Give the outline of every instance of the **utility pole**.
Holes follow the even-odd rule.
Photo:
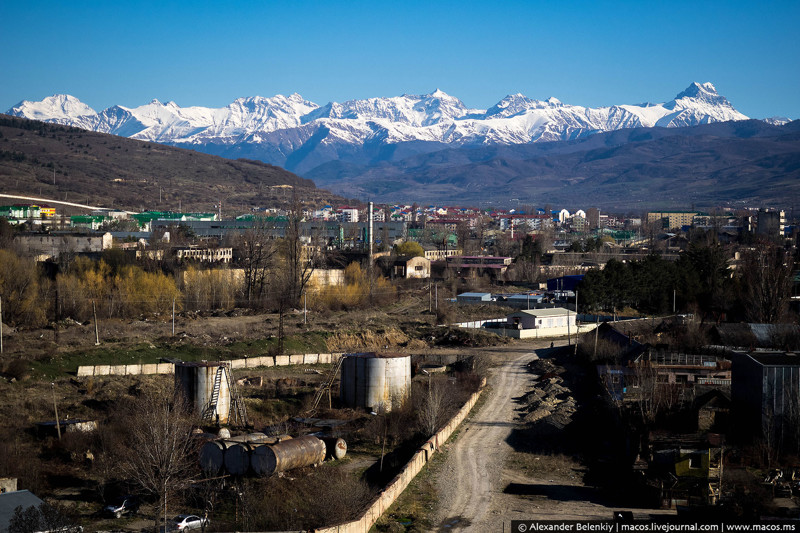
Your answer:
[[[175,334],[175,298],[173,298],[172,305],[172,335],[174,338]]]
[[[575,292],[576,298],[575,297],[576,313],[576,339],[574,351],[574,355],[577,355],[577,352],[579,340],[579,334],[580,332],[578,322],[578,291],[577,288]]]
[[[304,301],[303,317],[304,315],[304,325],[307,324],[307,293],[304,289],[303,293]]]
[[[55,393],[54,382],[51,382],[51,386],[52,390],[54,407],[56,422],[56,427],[57,431],[58,439],[61,440],[61,434],[60,425],[57,408],[56,397]]]
[[[438,283],[436,283],[434,284],[435,292],[435,308],[438,312]]]
[[[2,337],[3,332],[2,327],[3,329],[2,320],[2,297],[0,297],[0,354],[4,353],[3,352],[3,348]]]
[[[673,315],[676,314],[676,291],[677,290],[673,289]]]
[[[368,269],[370,302],[372,302],[373,292],[373,267],[374,263],[373,248],[374,239],[373,230],[373,212],[374,204],[370,200],[368,208],[368,258],[369,264]]]
[[[99,336],[99,332],[97,320],[96,309],[95,301],[93,299],[92,301],[93,311],[94,323],[95,327],[96,341],[95,345],[98,346],[100,345]]]

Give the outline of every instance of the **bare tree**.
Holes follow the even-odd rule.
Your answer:
[[[464,254],[467,255],[472,251],[470,239],[472,231],[468,221],[462,220],[457,223],[455,230],[458,246],[462,249]]]
[[[445,420],[448,400],[448,396],[445,383],[438,379],[433,379],[429,375],[427,390],[422,397],[417,409],[417,414],[420,427],[426,436],[433,436]]]
[[[282,298],[288,306],[297,306],[304,290],[313,273],[317,249],[311,241],[307,247],[303,241],[303,237],[307,237],[310,242],[312,236],[302,236],[302,212],[300,204],[295,197],[287,214],[287,224],[285,237],[283,243],[283,257],[285,262],[282,279],[283,283]]]
[[[793,263],[790,255],[786,253],[784,249],[766,242],[759,242],[754,249],[746,254],[742,268],[742,280],[744,287],[744,296],[748,318],[753,321],[761,323],[776,323],[785,315],[791,295],[791,288]]]
[[[635,404],[644,427],[652,425],[660,414],[671,410],[680,401],[680,386],[668,383],[660,378],[666,376],[659,373],[658,368],[647,360],[636,363],[632,378],[637,391],[635,398]]]
[[[258,221],[252,229],[245,232],[240,241],[240,261],[244,271],[245,294],[248,305],[252,305],[257,302],[261,302],[266,292],[268,284],[268,272],[273,265],[277,250],[266,224]]]
[[[196,465],[192,458],[195,444],[191,437],[192,423],[189,415],[190,410],[184,397],[176,390],[161,394],[150,392],[144,394],[130,405],[127,411],[125,427],[130,448],[120,459],[120,469],[124,475],[138,485],[143,491],[157,496],[166,523],[169,497],[172,493],[187,486],[191,477],[195,472]],[[154,520],[155,530],[158,530],[158,516]]]

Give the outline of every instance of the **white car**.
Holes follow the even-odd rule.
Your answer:
[[[189,515],[181,514],[183,515],[178,515],[173,519],[170,530],[173,531],[184,531],[200,529],[208,526],[209,520],[205,518],[202,518],[196,515]]]

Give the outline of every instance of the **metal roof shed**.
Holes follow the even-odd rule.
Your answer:
[[[460,303],[492,302],[491,293],[468,292],[457,295],[457,302]]]

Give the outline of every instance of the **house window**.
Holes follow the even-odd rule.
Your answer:
[[[423,267],[419,265],[418,265],[414,267],[415,271],[422,271],[423,269]]]

